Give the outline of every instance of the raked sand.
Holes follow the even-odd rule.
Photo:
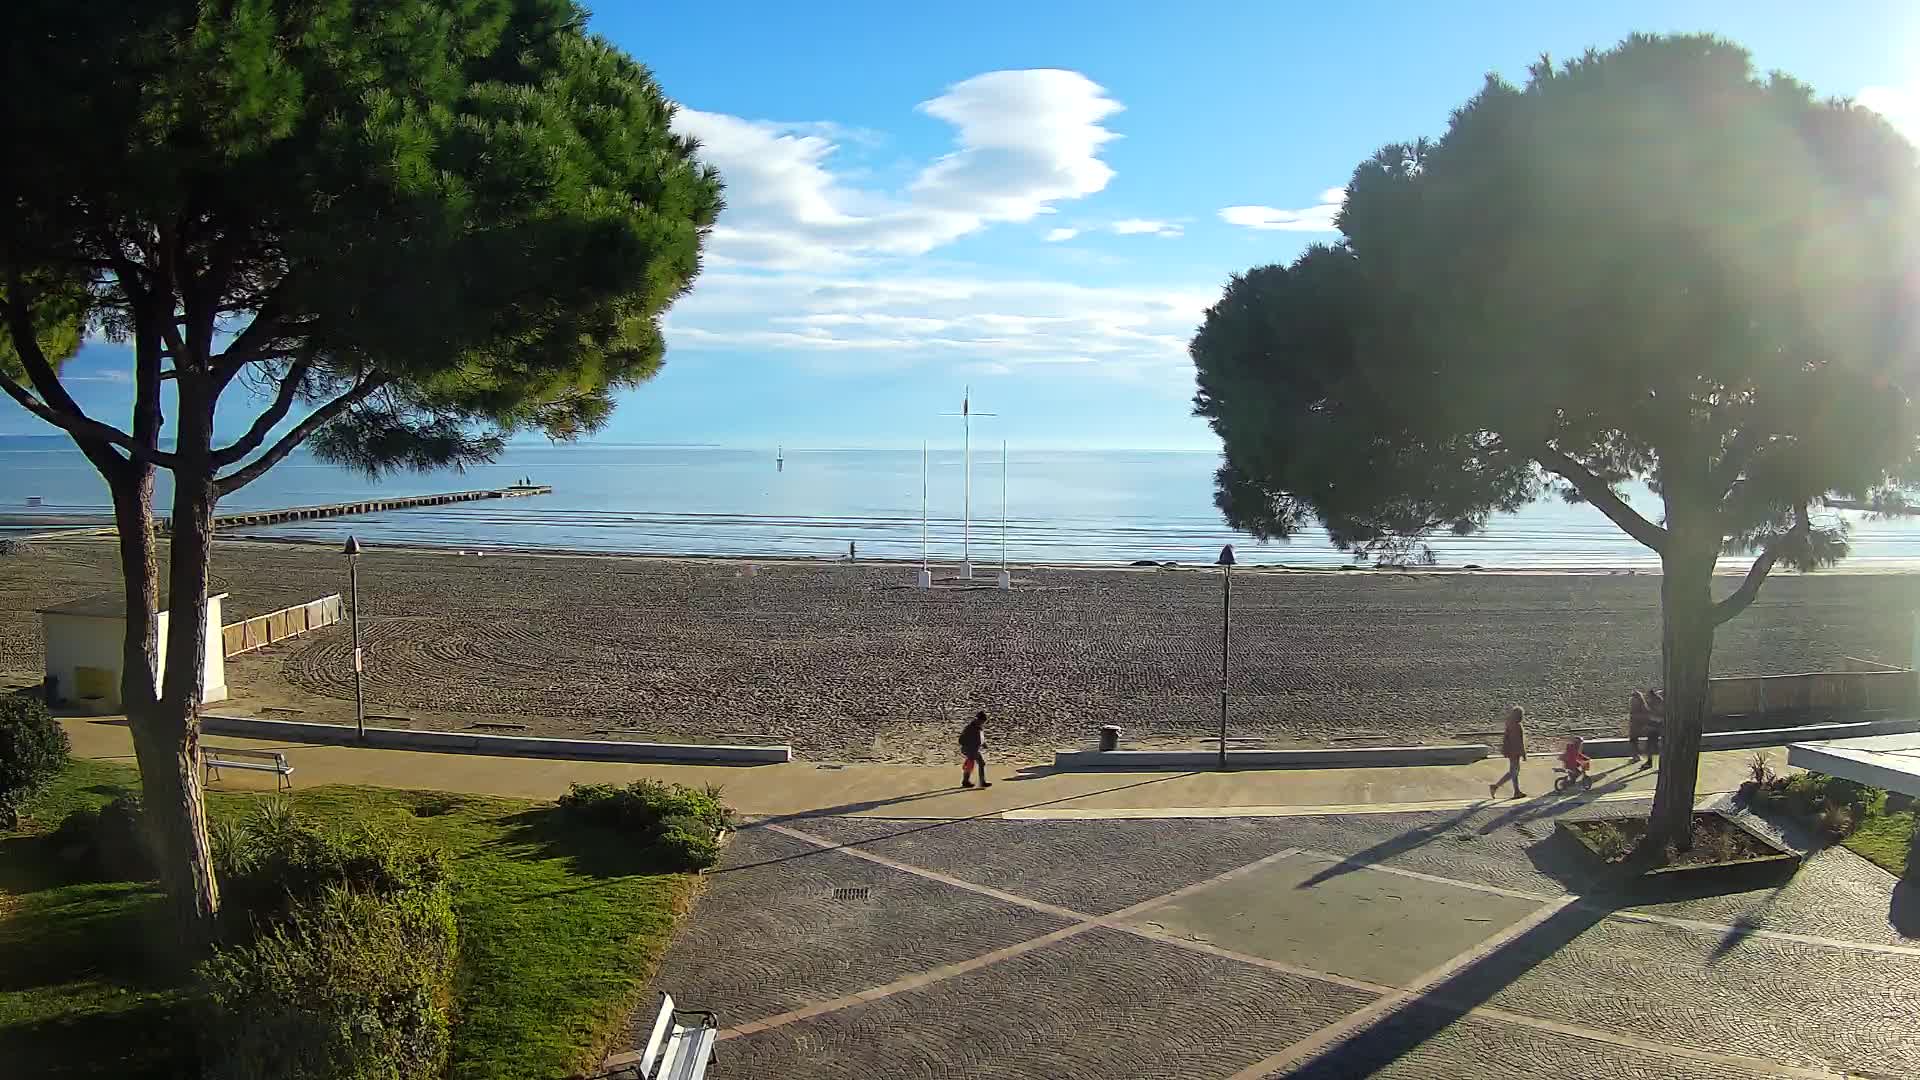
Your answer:
[[[1222,586],[1217,570],[1015,569],[1015,589],[913,588],[913,567],[596,557],[464,556],[448,552],[372,550],[360,563],[368,710],[420,727],[463,729],[475,723],[522,723],[530,734],[717,739],[775,737],[810,759],[947,761],[959,719],[984,706],[996,715],[989,743],[1006,760],[1035,760],[1055,746],[1086,745],[1100,723],[1119,723],[1130,741],[1193,741],[1217,730]],[[1525,704],[1541,749],[1567,731],[1618,732],[1628,692],[1658,677],[1658,578],[1647,574],[1241,573],[1234,575],[1229,708],[1232,735],[1288,743],[1483,741],[1507,703]],[[1716,674],[1774,673],[1908,663],[1920,575],[1777,575],[1750,610],[1721,629],[1713,663]],[[0,558],[0,685],[39,681],[38,607],[118,588],[111,540],[38,541],[27,555]],[[233,711],[312,720],[351,721],[354,695],[346,624],[228,661]],[[218,544],[213,568],[232,620],[347,589],[345,559],[327,547],[230,541]]]

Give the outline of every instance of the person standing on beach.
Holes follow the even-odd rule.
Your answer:
[[[1641,766],[1643,771],[1657,767],[1655,756],[1659,752],[1662,740],[1666,710],[1666,705],[1663,688],[1649,691],[1647,699],[1649,712],[1648,724],[1646,732],[1646,757]]]
[[[1513,798],[1520,798],[1526,795],[1520,788],[1519,779],[1521,764],[1526,756],[1523,709],[1517,705],[1510,708],[1506,715],[1502,746],[1502,753],[1510,763],[1509,771],[1489,786],[1489,798],[1493,797],[1501,784],[1511,779],[1513,786]]]
[[[970,788],[975,786],[971,777],[973,769],[978,766],[980,778],[979,788],[991,787],[987,777],[987,765],[983,755],[984,745],[984,725],[987,720],[987,713],[983,710],[964,726],[959,735],[958,742],[963,755],[963,787]]]

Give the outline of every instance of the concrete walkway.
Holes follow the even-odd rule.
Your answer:
[[[296,788],[342,783],[540,799],[556,798],[575,782],[624,783],[642,776],[692,785],[720,784],[737,810],[752,816],[828,815],[944,819],[997,815],[1016,820],[1114,818],[1275,816],[1458,809],[1487,801],[1487,785],[1506,770],[1502,759],[1464,765],[1385,769],[1287,770],[1228,772],[1052,772],[1041,768],[1001,774],[988,791],[959,789],[956,767],[803,762],[743,767],[658,765],[499,757],[284,743],[207,735],[205,745],[282,749],[294,767]],[[132,761],[134,749],[123,718],[63,719],[77,756]],[[1619,762],[1599,762],[1592,791],[1562,801],[1579,802],[1647,797],[1652,793],[1655,773]],[[1744,778],[1751,751],[1703,754],[1699,792],[1733,791]],[[1530,759],[1523,768],[1522,787],[1529,796],[1552,796],[1552,758]],[[271,790],[274,778],[266,773],[229,771],[211,790]],[[1777,768],[1784,768],[1784,749],[1771,753]]]

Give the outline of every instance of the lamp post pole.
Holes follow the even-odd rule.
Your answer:
[[[1229,631],[1231,619],[1231,572],[1236,559],[1231,545],[1225,545],[1217,562],[1223,569],[1223,612],[1221,646],[1220,710],[1219,733],[1219,769],[1224,772],[1227,768],[1228,689],[1229,679]]]
[[[350,592],[354,682],[355,688],[357,738],[364,742],[365,724],[363,682],[363,656],[360,639],[360,626],[357,587],[357,561],[362,549],[356,537],[350,535],[344,550],[349,560],[350,576]]]

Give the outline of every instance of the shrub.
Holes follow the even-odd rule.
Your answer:
[[[68,737],[40,700],[20,695],[0,696],[0,829],[12,829],[18,826],[20,808],[27,797],[42,789],[65,766],[70,748]]]
[[[714,835],[734,825],[734,811],[722,800],[722,790],[717,784],[698,789],[641,778],[623,787],[605,784],[575,784],[558,801],[562,814],[575,823],[618,830],[633,836],[668,867],[681,870],[706,868],[718,861],[718,846]]]
[[[1764,751],[1755,751],[1751,756],[1748,767],[1751,781],[1760,788],[1764,788],[1775,780],[1777,775],[1771,764],[1769,756]]]
[[[140,797],[131,793],[123,793],[99,810],[83,809],[72,811],[61,822],[54,834],[55,848],[71,860],[84,864],[96,879],[110,881],[151,881],[157,876],[157,864]]]
[[[444,1073],[450,1042],[450,1012],[457,942],[455,919],[444,882],[387,896],[337,887],[294,909],[286,920],[248,946],[218,949],[198,970],[203,997],[203,1075],[213,1080],[428,1080]]]
[[[1831,801],[1818,816],[1818,827],[1823,834],[1834,840],[1844,839],[1852,833],[1858,820],[1853,805]]]
[[[1586,835],[1596,853],[1605,861],[1612,862],[1624,857],[1631,848],[1632,844],[1625,832],[1617,825],[1610,822],[1599,822],[1587,828]]]
[[[251,816],[238,826],[219,829],[212,838],[230,932],[245,936],[244,920],[270,921],[302,903],[314,901],[335,887],[382,897],[439,888],[448,880],[445,860],[441,852],[370,832],[326,833],[301,822],[284,799],[259,803]]]

